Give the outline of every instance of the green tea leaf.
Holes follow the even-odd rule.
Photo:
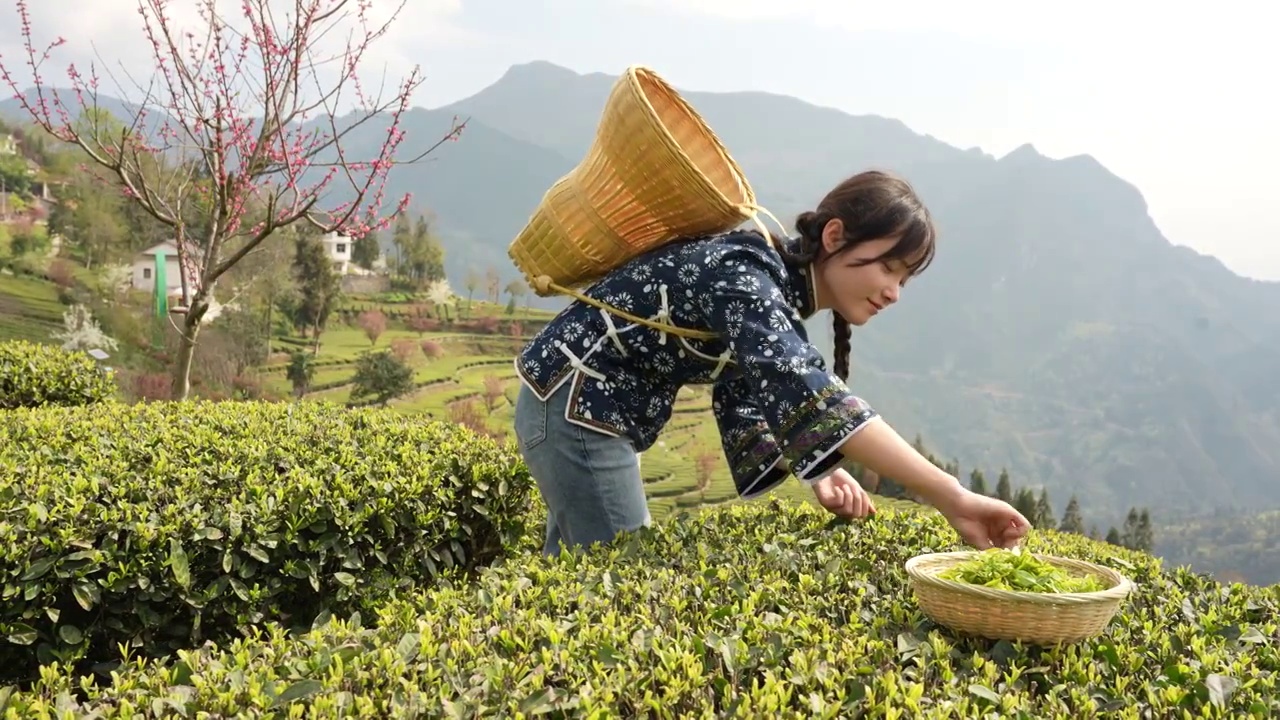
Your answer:
[[[173,538],[170,541],[170,547],[169,564],[176,582],[183,588],[189,588],[191,580],[187,556],[180,540]]]
[[[23,574],[19,577],[19,581],[26,582],[39,579],[45,576],[53,566],[57,559],[54,557],[44,557],[33,562]]]
[[[33,644],[38,638],[38,633],[36,629],[25,623],[13,623],[10,627],[7,638],[11,643],[25,646]]]
[[[304,679],[296,682],[290,685],[276,697],[274,705],[277,706],[286,705],[294,701],[306,698],[323,690],[324,686],[321,681],[314,679]]]
[[[73,596],[78,604],[85,610],[91,610],[99,601],[101,596],[99,587],[93,582],[89,580],[79,580],[74,583],[72,587]]]

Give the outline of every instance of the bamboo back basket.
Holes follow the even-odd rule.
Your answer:
[[[1096,592],[1078,593],[1020,592],[993,588],[939,578],[938,574],[979,555],[979,550],[916,555],[906,562],[905,569],[922,611],[936,622],[957,631],[990,639],[1028,642],[1047,645],[1076,642],[1099,635],[1111,621],[1132,588],[1132,583],[1113,569],[1084,561],[1036,553],[1036,557],[1075,574],[1085,574],[1097,576],[1108,589]]]
[[[656,72],[634,64],[616,81],[606,103],[592,146],[578,165],[551,186],[507,252],[537,295],[566,294],[644,325],[659,326],[588,298],[575,289],[594,281],[638,255],[679,237],[727,231],[750,219],[770,238],[757,213],[778,221],[756,203],[755,194],[743,172],[705,120]],[[660,329],[688,337],[715,338],[715,333],[679,328],[663,322]]]

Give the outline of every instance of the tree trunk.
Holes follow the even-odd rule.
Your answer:
[[[176,401],[187,400],[190,390],[190,373],[203,317],[208,307],[203,293],[197,293],[193,298],[183,323],[180,344],[175,362],[174,374],[171,390],[171,398]]]
[[[271,353],[271,344],[273,325],[274,293],[269,293],[268,297],[266,319],[266,326],[264,335],[265,351],[264,358],[269,361]]]

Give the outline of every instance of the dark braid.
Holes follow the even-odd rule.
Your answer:
[[[851,349],[851,324],[838,312],[832,309],[834,348],[834,373],[843,380],[848,380]]]
[[[795,226],[799,234],[799,246],[795,251],[780,250],[785,261],[795,265],[805,265],[815,261],[822,246],[821,240],[822,232],[828,222],[833,216],[828,213],[808,211],[800,214],[797,218]],[[837,376],[844,380],[848,380],[851,349],[851,326],[839,312],[832,310],[833,325],[834,369]]]

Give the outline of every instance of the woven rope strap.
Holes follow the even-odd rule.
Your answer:
[[[708,340],[719,337],[718,333],[690,328],[685,328],[674,325],[664,318],[662,321],[654,321],[631,314],[570,288],[557,284],[547,274],[536,277],[533,286],[539,295],[543,295],[552,292],[572,297],[588,305],[604,310],[636,324],[684,338]],[[740,208],[746,218],[754,223],[768,242],[776,247],[773,238],[758,215],[763,214],[786,232],[784,226],[772,213],[762,206],[744,203]]]

